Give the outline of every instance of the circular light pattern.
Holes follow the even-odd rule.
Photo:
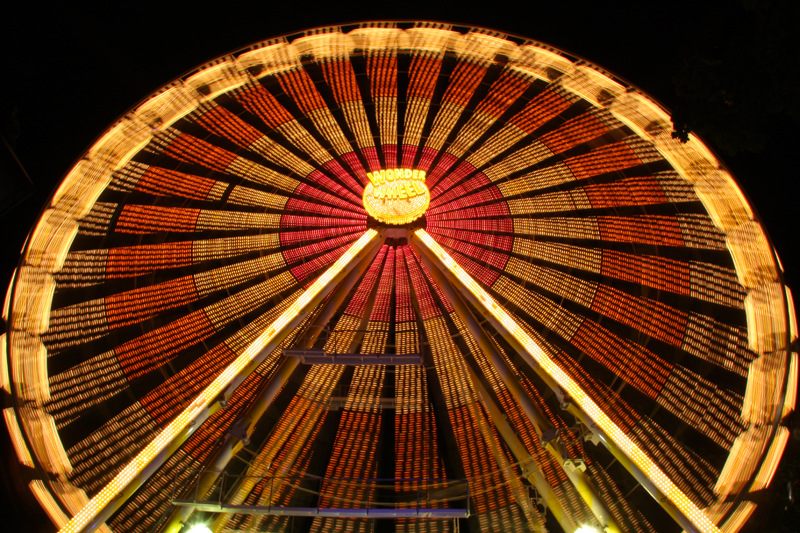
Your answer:
[[[10,396],[3,414],[19,458],[30,470],[29,487],[56,525],[75,531],[99,516],[114,533],[208,522],[207,517],[170,511],[171,479],[190,483],[195,469],[224,470],[231,505],[313,508],[369,506],[372,498],[426,491],[398,480],[393,489],[355,483],[343,490],[337,479],[469,479],[471,516],[464,529],[527,532],[544,526],[541,510],[531,503],[528,485],[537,491],[563,529],[660,530],[672,516],[710,530],[737,531],[756,507],[745,494],[768,486],[789,435],[779,421],[794,408],[798,360],[785,348],[797,334],[791,296],[767,236],[736,183],[701,142],[672,140],[668,115],[650,98],[600,69],[539,43],[478,29],[419,22],[323,28],[258,44],[202,67],[151,96],[111,127],[66,176],[33,228],[7,296],[0,383]],[[290,517],[221,514],[209,529],[289,531]],[[425,241],[477,299],[470,306],[459,304],[415,239]],[[294,353],[363,358],[362,365],[285,366]],[[323,479],[316,491],[265,488],[278,473]],[[304,518],[303,530],[366,529],[366,519]],[[445,522],[405,520],[394,524],[398,531],[451,531]],[[228,434],[249,437],[247,461],[229,460]],[[305,321],[276,349],[262,350],[299,316]],[[403,356],[425,365],[378,365],[381,356]],[[271,390],[278,396],[266,408],[257,399]],[[122,495],[139,476],[144,483],[127,499]],[[226,405],[199,423],[209,404]],[[442,509],[434,490],[425,503]],[[519,342],[539,363],[516,351]],[[657,501],[648,492],[666,491]]]

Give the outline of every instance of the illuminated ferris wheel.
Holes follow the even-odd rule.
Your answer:
[[[669,117],[652,99],[591,64],[539,43],[482,29],[427,23],[368,23],[346,27],[324,28],[263,42],[204,66],[158,91],[109,128],[65,177],[29,237],[5,301],[2,370],[6,423],[31,490],[60,531],[178,532],[182,530],[313,532],[738,531],[756,507],[750,494],[768,486],[788,438],[781,421],[796,405],[797,359],[787,348],[796,335],[794,311],[779,262],[760,223],[733,178],[697,138],[683,145],[670,137]]]

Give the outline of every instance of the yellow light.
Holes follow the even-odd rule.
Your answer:
[[[541,368],[559,384],[579,406],[658,488],[699,530],[705,533],[720,533],[716,526],[628,436],[619,428],[570,376],[566,374],[500,305],[465,271],[441,247],[426,231],[419,229],[414,233],[437,257],[442,264],[459,280],[525,349]]]
[[[11,440],[18,457],[21,463],[31,468],[34,468],[34,464],[18,423],[18,420],[13,408],[5,408],[3,412],[4,417]]]
[[[370,181],[365,188],[362,198],[365,210],[374,218],[380,222],[399,225],[409,223],[423,215],[426,211],[430,202],[430,193],[425,183],[425,172],[411,169],[387,169],[366,174]]]
[[[206,407],[210,405],[231,382],[263,349],[276,335],[300,313],[365,247],[378,233],[370,228],[329,268],[254,341],[204,390],[191,403],[187,408],[174,419],[113,479],[97,494],[61,529],[58,533],[78,533],[95,517],[181,433]]]

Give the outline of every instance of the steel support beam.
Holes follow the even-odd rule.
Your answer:
[[[565,468],[565,460],[560,449],[551,442],[545,442],[541,436],[552,427],[532,402],[516,376],[496,350],[491,340],[440,268],[429,256],[423,254],[422,259],[428,268],[472,336],[478,343],[481,350],[506,386],[534,427],[542,444],[562,468],[581,497],[605,530],[611,533],[622,533],[623,529],[613,516],[581,470]],[[498,429],[521,465],[534,460],[512,429],[473,369],[470,367],[470,376],[486,402],[493,420]]]
[[[78,533],[82,531],[92,531],[105,522],[181,445],[195,428],[199,427],[211,414],[227,403],[226,399],[273,349],[278,347],[290,330],[300,324],[311,311],[355,265],[370,251],[368,245],[376,241],[379,233],[370,228],[330,267],[305,291],[240,355],[178,415],[65,525],[60,529],[58,533]]]
[[[372,247],[371,252],[364,260],[360,262],[357,274],[351,273],[344,284],[340,285],[332,299],[316,322],[320,325],[328,324],[336,312],[361,278],[364,273],[371,265],[386,237],[385,230],[381,235],[381,239]],[[251,476],[261,476],[264,472],[259,471],[253,472],[253,466],[247,470],[252,475],[237,487],[237,495],[251,491],[256,482],[256,477]],[[226,513],[219,513],[209,528],[214,532],[222,531],[226,526],[232,515]],[[325,408],[315,402],[313,410],[315,416],[306,419],[302,426],[306,428],[308,424],[316,423],[316,415]],[[278,440],[267,452],[267,456],[274,456],[283,444],[285,440]],[[348,352],[352,352],[360,341],[360,337],[355,336],[347,350]],[[367,305],[370,309],[374,300],[370,300]],[[302,446],[302,442],[296,442],[295,447]],[[359,329],[363,329],[364,321]],[[301,428],[300,433],[304,433]],[[368,320],[364,317],[363,321]]]
[[[501,437],[508,446],[521,468],[523,473],[540,494],[552,495],[551,500],[547,502],[551,512],[561,525],[566,533],[574,533],[578,526],[564,510],[560,502],[553,493],[552,488],[542,474],[534,459],[506,420],[503,413],[470,365],[467,364],[469,377],[484,403],[492,421]],[[542,483],[547,486],[540,486]]]
[[[512,486],[512,493],[520,508],[532,524],[532,529],[535,529],[534,524],[536,520],[531,520],[532,516],[531,509],[525,508],[532,505],[530,501],[521,501],[521,490],[516,490],[512,483],[516,480],[517,484],[519,481],[513,474],[502,451],[493,446],[494,440],[488,429],[485,425],[480,423],[483,417],[477,410],[474,402],[469,402],[466,405],[479,430],[487,445],[490,449],[496,461],[498,467],[506,471]],[[423,314],[419,305],[413,284],[410,287],[413,295],[411,299],[411,303],[420,322],[418,326],[423,333],[427,336],[424,323],[421,318]],[[445,419],[449,415],[440,413],[436,413],[435,417],[437,421]],[[434,364],[428,369],[433,368],[438,376],[439,368]],[[555,498],[551,490],[547,493]],[[567,533],[572,533],[574,530],[567,530]],[[459,455],[463,463],[463,456]],[[441,375],[438,380],[441,382]],[[433,404],[434,409],[435,411],[435,402]],[[453,437],[455,446],[455,437]]]
[[[485,422],[485,418],[478,408],[478,401],[467,401],[465,404],[480,433],[486,445],[489,449],[500,471],[504,472],[509,483],[512,496],[533,530],[537,532],[545,531],[544,524],[539,522],[536,510],[527,495],[526,489],[515,472],[504,453]],[[415,298],[411,299],[418,317],[422,317],[423,315]],[[464,367],[468,373],[471,369],[464,357]],[[441,370],[434,365],[437,375]],[[567,530],[568,533],[572,533],[573,530]],[[454,371],[459,371],[457,367]],[[422,326],[424,330],[424,321]]]
[[[468,518],[469,514],[466,510],[458,509],[431,509],[351,508],[292,507],[219,504],[215,502],[209,503],[177,502],[177,505],[190,505],[206,512],[234,514],[292,516],[346,518],[381,519],[390,518],[419,519],[451,519]]]
[[[539,522],[539,515],[533,508],[533,504],[528,497],[527,492],[521,481],[494,437],[479,410],[476,402],[468,402],[467,407],[474,419],[485,442],[490,449],[498,467],[504,471],[509,481],[510,488],[514,498],[528,521],[532,529],[538,533],[546,531],[543,522]],[[498,428],[501,433],[501,437],[508,442],[515,456],[520,452],[520,446],[523,451],[523,459],[532,460],[507,423]],[[493,402],[485,402],[496,427],[498,425],[494,418],[499,411]],[[470,366],[464,361],[468,375],[472,382],[482,388],[482,384],[475,381],[476,377]],[[490,409],[494,407],[495,413]],[[479,389],[479,395],[483,396]],[[485,390],[481,392],[488,394]]]
[[[720,533],[719,529],[672,481],[635,442],[631,440],[564,370],[559,367],[550,357],[494,299],[423,229],[414,231],[411,241],[420,254],[429,257],[440,269],[462,296],[474,306],[512,346],[529,366],[555,391],[566,391],[575,401],[568,409],[600,438],[617,458],[687,533]]]
[[[221,447],[198,482],[200,489],[206,491],[211,489],[219,476],[233,457],[246,444],[260,419],[301,361],[296,356],[283,359],[280,366],[249,410],[231,426],[239,431],[229,431]],[[349,273],[339,285],[325,306],[315,319],[313,324],[307,328],[310,334],[302,340],[302,348],[310,348],[316,341],[322,331],[322,327],[327,324],[374,259],[384,239],[382,238],[370,248],[369,252]],[[177,533],[195,509],[193,505],[183,504],[172,512],[166,527],[162,531],[166,533]]]

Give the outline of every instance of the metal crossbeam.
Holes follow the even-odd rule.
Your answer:
[[[173,499],[172,503],[177,506],[191,506],[196,510],[214,513],[236,513],[254,515],[312,516],[325,517],[360,518],[370,518],[374,519],[385,518],[456,519],[470,517],[467,509],[429,509],[425,508],[397,509],[367,509],[301,507],[257,506],[224,504],[220,506],[215,503],[201,503]]]
[[[171,503],[177,507],[214,513],[231,514],[363,518],[453,519],[469,517],[470,483],[463,479],[372,479],[326,478],[308,475],[286,476],[228,476],[224,474],[216,480],[211,490],[201,484],[209,471],[199,471],[190,470],[184,472],[191,481],[185,481],[186,476],[176,475],[172,494],[182,494],[179,498],[173,497]],[[224,501],[227,485],[238,486],[245,479],[263,487],[262,502],[271,502],[274,495],[288,487],[321,503],[323,494],[334,501],[334,505],[320,506],[309,502],[302,506],[296,499],[293,505],[253,504],[235,504]],[[345,496],[355,488],[366,489],[367,500],[355,500]],[[375,497],[378,492],[382,492],[383,496]]]
[[[318,364],[337,365],[422,365],[422,358],[421,354],[405,354],[401,355],[387,354],[330,354],[321,350],[317,351],[311,350],[284,350],[284,354],[288,357],[299,357],[302,364],[314,365]]]

